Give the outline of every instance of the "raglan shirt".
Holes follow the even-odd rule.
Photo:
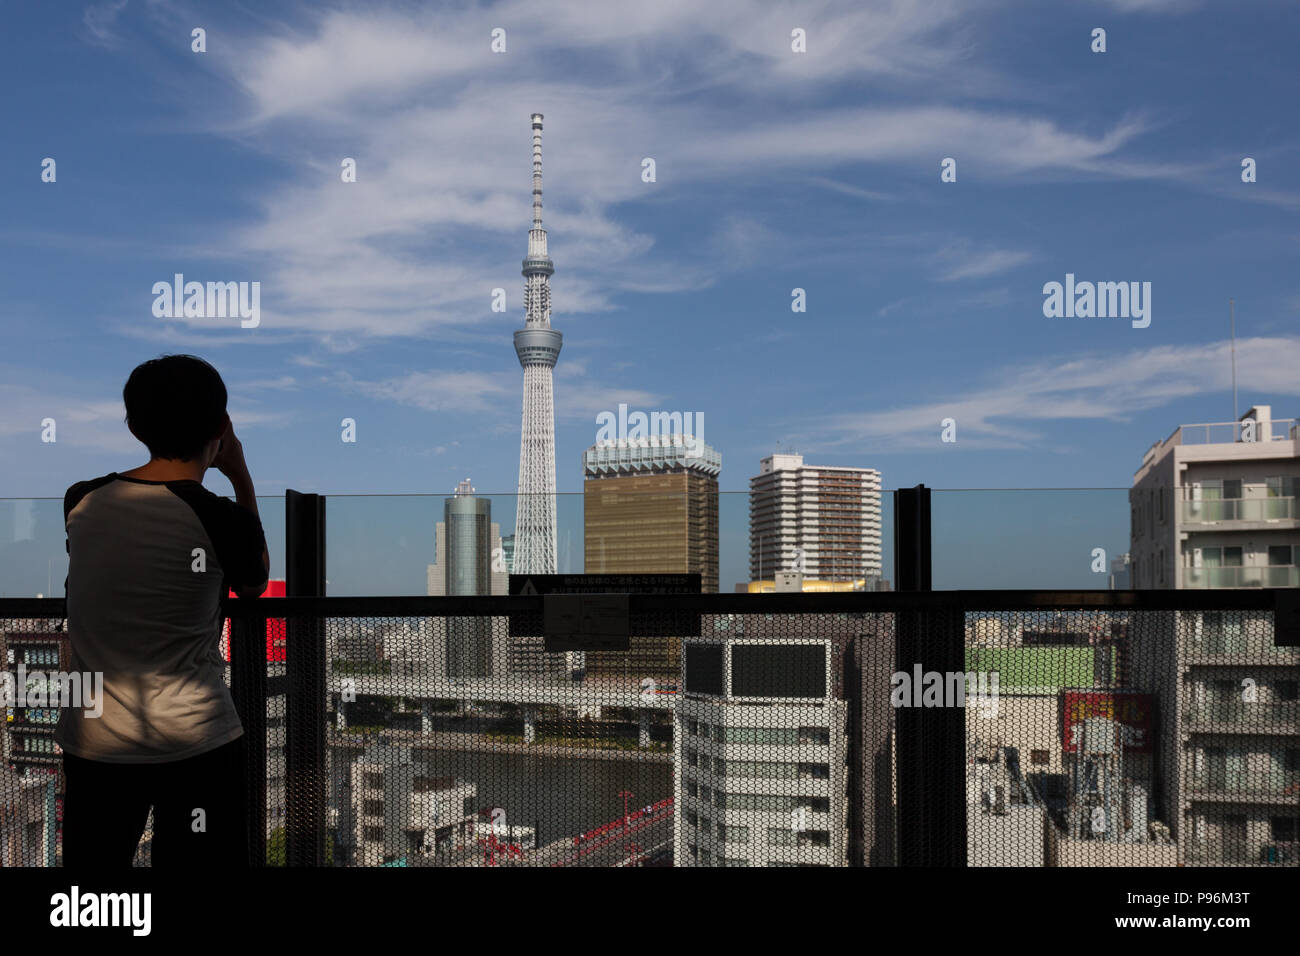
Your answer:
[[[74,671],[103,675],[102,715],[87,707],[62,707],[54,738],[65,751],[82,758],[111,763],[161,763],[196,756],[236,739],[244,732],[224,678],[224,663],[218,649],[221,629],[220,599],[228,590],[260,587],[268,578],[262,559],[266,539],[258,516],[241,505],[213,493],[194,480],[152,481],[111,474],[69,487],[64,502],[69,567],[66,594],[68,629]]]

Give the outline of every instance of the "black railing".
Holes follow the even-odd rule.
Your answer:
[[[1179,648],[1195,649],[1203,615],[1279,647],[1294,647],[1294,591],[1026,591],[628,595],[628,628],[636,653],[592,652],[581,681],[542,647],[546,597],[300,597],[229,600],[231,688],[248,736],[251,858],[276,864],[620,864],[633,861],[733,865],[943,865],[1087,861],[1113,864],[1134,844],[1170,860],[1197,863],[1225,825],[1251,834],[1246,857],[1293,839],[1294,819],[1269,781],[1290,771],[1287,739],[1255,752],[1205,726],[1179,677]],[[965,706],[917,706],[893,699],[897,675],[978,673],[999,672],[1001,724]],[[0,628],[17,633],[19,619],[61,624],[61,599],[0,600]],[[1244,806],[1229,807],[1196,787],[1218,765],[1263,781],[1234,791]],[[456,672],[445,649],[450,641],[485,641],[482,672]],[[799,645],[825,647],[827,686],[809,686]],[[1087,717],[1127,720],[1125,733],[1093,747]],[[267,661],[267,621],[287,621],[286,659]],[[1150,700],[1158,714],[1146,724],[1121,712],[1128,698]],[[697,638],[661,637],[665,622],[701,621]],[[694,646],[721,648],[716,677],[704,657],[691,664]],[[22,742],[42,734],[18,719],[7,726]],[[1291,713],[1276,701],[1260,699],[1260,714]],[[1279,661],[1300,675],[1300,650]],[[508,808],[504,829],[493,825],[492,808]],[[1214,663],[1249,666],[1250,654]],[[754,646],[777,649],[751,661]]]

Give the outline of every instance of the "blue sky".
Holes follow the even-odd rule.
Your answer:
[[[0,498],[59,496],[72,481],[140,464],[143,451],[122,425],[121,386],[134,364],[163,352],[197,352],[221,369],[259,493],[447,494],[467,475],[482,493],[516,490],[522,376],[509,337],[523,320],[521,262],[530,218],[530,112],[544,112],[545,222],[555,263],[553,323],[566,337],[555,378],[558,487],[581,491],[580,453],[595,439],[597,414],[618,407],[703,413],[705,440],[722,452],[721,488],[741,492],[766,453],[793,446],[810,462],[879,468],[886,488],[1127,488],[1146,448],[1182,423],[1231,419],[1227,299],[1236,297],[1239,404],[1270,403],[1277,418],[1300,415],[1300,288],[1294,50],[1300,6],[1123,0],[1071,3],[700,3],[282,4],[116,0],[93,4],[8,4],[0,54],[5,141],[0,151],[0,341]],[[1069,273],[1082,280],[1151,282],[1152,321],[1044,318],[1042,286]],[[262,320],[154,318],[152,286],[180,272],[197,281],[260,281]],[[1123,549],[1128,509],[1119,490],[1083,535]],[[342,158],[357,159],[357,183],[339,181]],[[956,419],[957,442],[940,442],[940,419]],[[357,443],[340,442],[342,418],[357,420]],[[957,160],[957,182],[939,181],[944,157]],[[58,421],[58,442],[40,442],[45,417]],[[794,27],[807,30],[807,53],[790,51]],[[1245,156],[1257,160],[1258,182],[1240,181]],[[791,312],[791,289],[806,289],[807,312]],[[1094,27],[1106,29],[1107,52],[1090,52]],[[207,53],[191,52],[193,28],[206,29]],[[507,290],[507,313],[490,311],[495,287]],[[56,159],[57,182],[40,181],[44,157]],[[642,158],[655,158],[657,182],[642,182]],[[506,29],[506,53],[490,52],[495,27]]]

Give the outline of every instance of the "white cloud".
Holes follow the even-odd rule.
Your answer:
[[[863,7],[821,0],[790,9],[719,0],[704,18],[689,0],[640,5],[535,4],[518,0],[483,9],[424,12],[393,6],[334,8],[310,23],[240,37],[212,61],[246,97],[247,108],[235,122],[216,129],[259,149],[273,145],[292,176],[262,194],[258,221],[237,231],[229,243],[259,267],[266,335],[310,333],[331,350],[348,350],[376,337],[427,336],[442,327],[499,322],[488,309],[491,288],[507,287],[513,319],[521,315],[517,262],[528,217],[528,112],[545,112],[546,222],[557,267],[552,300],[558,328],[574,315],[613,312],[622,294],[706,289],[727,269],[752,266],[759,245],[775,239],[752,213],[719,224],[703,256],[658,254],[653,237],[618,220],[618,207],[680,194],[682,185],[758,184],[785,170],[803,173],[797,181],[870,200],[887,194],[828,174],[848,164],[934,165],[958,143],[963,180],[1090,175],[1137,177],[1169,173],[1168,166],[1116,159],[1146,128],[1132,117],[1094,135],[1062,128],[1055,120],[965,106],[837,107],[810,106],[801,90],[858,75],[887,76],[925,101],[932,77],[972,68],[967,32],[978,20],[963,3],[892,0]],[[763,109],[718,108],[714,90],[757,98]],[[790,54],[789,33],[795,22],[809,31],[809,53]],[[489,53],[490,29],[506,25],[509,53]],[[345,155],[358,160],[358,182],[341,183],[338,162]],[[656,157],[660,185],[640,181],[642,157]],[[561,80],[546,66],[562,55],[572,64]],[[773,98],[799,96],[798,110],[780,112]],[[683,51],[709,49],[707,59]]]
[[[957,421],[959,440],[985,447],[1028,447],[1044,437],[1034,423],[1072,419],[1127,421],[1134,412],[1163,407],[1215,390],[1230,391],[1229,342],[1206,345],[1158,346],[1111,355],[1023,363],[996,370],[989,378],[997,384],[979,387],[948,398],[890,410],[869,409],[810,422],[812,431],[822,436],[824,447],[888,439],[897,449],[939,448],[940,420],[951,417]],[[1300,380],[1294,373],[1300,366],[1300,337],[1250,338],[1237,342],[1238,380],[1251,383],[1251,393],[1267,404],[1270,397],[1300,397]],[[1275,404],[1274,415],[1287,417]]]
[[[945,272],[940,276],[941,281],[954,281],[962,279],[983,278],[1006,271],[1031,259],[1032,255],[1028,252],[1009,250],[973,250],[963,247],[951,247],[939,253],[938,260],[945,265]]]
[[[102,3],[89,5],[84,11],[82,21],[91,43],[110,48],[119,46],[120,40],[114,29],[117,19],[127,5],[128,0],[107,0]]]

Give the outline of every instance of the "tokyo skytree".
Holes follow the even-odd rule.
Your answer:
[[[547,234],[542,225],[541,114],[532,114],[532,188],[533,220],[522,268],[525,284],[526,327],[514,332],[514,346],[524,373],[523,400],[515,546],[512,573],[556,573],[556,501],[553,371],[562,345],[562,334],[550,327],[551,307],[549,281],[554,269],[547,250]]]

